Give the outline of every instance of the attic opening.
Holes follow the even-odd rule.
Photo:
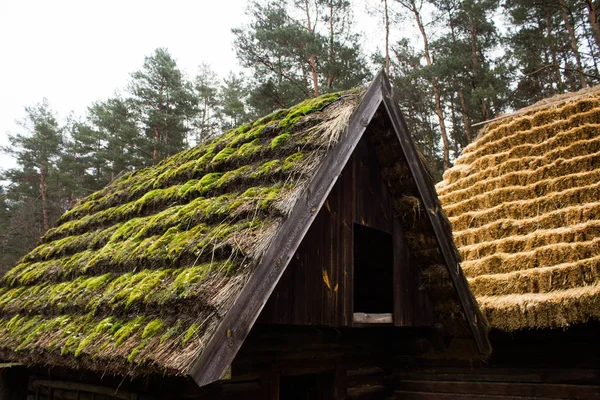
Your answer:
[[[393,245],[392,234],[383,231],[354,223],[354,322],[361,323],[392,323],[393,301],[394,296],[393,289]]]

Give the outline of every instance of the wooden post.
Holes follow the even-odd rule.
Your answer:
[[[333,398],[337,400],[347,400],[347,384],[348,386],[346,370],[345,366],[337,365],[336,367],[334,379],[334,391]]]
[[[262,388],[265,395],[265,399],[270,400],[280,400],[280,378],[279,374],[273,371],[268,373],[263,374],[260,379],[260,384]]]
[[[26,400],[28,392],[28,370],[25,368],[14,366],[12,367],[0,368],[0,400]]]

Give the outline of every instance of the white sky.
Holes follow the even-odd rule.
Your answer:
[[[45,96],[59,117],[64,118],[72,111],[79,117],[93,101],[107,98],[126,85],[130,73],[141,68],[144,57],[151,54],[158,47],[168,48],[182,70],[189,76],[195,76],[199,63],[207,62],[221,77],[238,68],[232,44],[233,36],[230,30],[247,22],[244,12],[247,0],[171,0],[167,2],[151,0],[0,0],[0,137],[0,146],[7,145],[7,134],[22,131],[14,122],[24,118],[24,106],[38,104]],[[366,53],[374,52],[374,46],[383,42],[376,39],[372,32],[380,32],[374,19],[365,15],[364,0],[355,0],[355,16],[359,21],[358,29],[367,32],[365,41],[372,44],[364,47]],[[0,169],[14,166],[14,160],[0,153]]]

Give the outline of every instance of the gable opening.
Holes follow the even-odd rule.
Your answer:
[[[393,242],[392,234],[383,231],[358,224],[354,224],[354,313],[354,323],[391,323],[392,319],[394,294],[393,289]]]

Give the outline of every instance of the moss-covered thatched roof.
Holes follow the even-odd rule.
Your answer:
[[[473,292],[492,326],[507,331],[529,328],[562,327],[600,317],[600,88],[592,88],[570,95],[553,98],[493,122],[486,126],[476,141],[466,148],[454,167],[445,173],[444,180],[437,187],[440,198],[453,226],[455,241],[465,261],[462,265]]]
[[[484,321],[462,275],[448,226],[424,170],[398,112],[391,103],[387,79],[381,73],[363,96],[364,91],[329,94],[304,102],[288,110],[282,110],[228,132],[211,142],[173,156],[154,167],[129,174],[83,200],[59,219],[57,227],[47,232],[39,245],[0,281],[0,358],[30,364],[60,366],[128,375],[160,374],[192,376],[201,385],[219,379],[236,353],[309,226],[364,133],[376,150],[383,176],[394,199],[394,212],[403,225],[407,244],[425,279],[419,290],[428,289],[434,308],[435,319],[456,336],[475,337],[479,351],[489,352]],[[286,258],[270,254],[285,250]]]
[[[326,130],[337,122],[342,129],[357,102],[357,93],[336,93],[309,100],[288,110],[282,110],[226,133],[211,143],[201,145],[170,158],[156,166],[127,175],[81,201],[58,220],[57,227],[47,232],[39,245],[3,278],[0,289],[0,349],[2,358],[45,364],[59,364],[119,372],[142,368],[180,374],[199,353],[244,284],[257,260],[275,233],[298,192],[302,189],[336,133]]]

